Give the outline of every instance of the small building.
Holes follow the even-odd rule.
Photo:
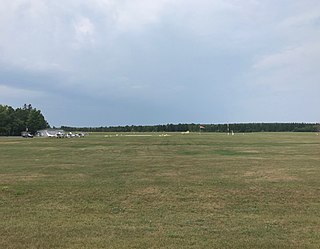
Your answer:
[[[58,129],[43,129],[45,130],[40,130],[36,132],[36,136],[39,137],[58,137],[56,138],[64,137],[65,134],[64,130]]]

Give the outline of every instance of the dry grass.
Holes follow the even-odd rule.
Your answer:
[[[271,248],[317,248],[320,243],[320,203],[318,199],[320,192],[320,138],[312,134],[282,133],[276,134],[268,133],[227,136],[223,134],[204,134],[172,135],[167,137],[151,136],[107,136],[103,134],[94,134],[84,139],[36,139],[0,138],[0,248]]]
[[[287,172],[286,172],[282,169],[257,169],[259,170],[249,171],[248,171],[244,173],[244,177],[247,177],[249,181],[263,181],[278,182],[295,181],[299,181],[299,177],[291,175]]]

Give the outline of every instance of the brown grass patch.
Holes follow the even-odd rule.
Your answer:
[[[46,177],[48,176],[44,174],[40,174],[37,173],[33,174],[25,175],[7,174],[0,174],[0,181],[2,184],[6,184],[13,183],[21,181],[30,181],[37,180],[37,179]]]
[[[270,169],[259,169],[261,170],[252,171],[248,171],[244,173],[244,175],[246,178],[250,178],[247,180],[257,181],[261,180],[262,181],[279,182],[284,181],[296,181],[300,178],[290,175],[282,170]]]
[[[153,186],[151,187],[151,186],[143,189],[139,189],[141,190],[137,191],[138,194],[146,195],[150,195],[159,194],[160,192],[158,188]]]
[[[181,174],[177,171],[168,171],[170,172],[165,172],[156,174],[156,176],[171,177],[179,177],[180,175]]]
[[[3,145],[10,144],[21,144],[21,142],[19,141],[1,141],[0,144],[5,144]]]

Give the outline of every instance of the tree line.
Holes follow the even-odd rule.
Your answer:
[[[13,107],[6,105],[0,105],[0,136],[16,136],[20,135],[22,131],[27,131],[33,134],[38,130],[50,127],[48,123],[45,119],[40,110],[33,108],[31,104],[24,104],[23,108],[18,108],[14,109]]]
[[[222,124],[193,124],[177,124],[155,125],[136,125],[96,127],[73,127],[63,126],[60,128],[69,131],[78,131],[80,130],[86,132],[184,132],[188,131],[193,132],[220,132],[224,133],[231,132],[239,133],[256,132],[315,132],[320,131],[320,124],[312,123],[244,123]]]
[[[150,125],[137,125],[89,127],[75,127],[61,126],[61,129],[72,132],[72,131],[95,132],[184,132],[188,131],[193,132],[221,132],[225,133],[230,132],[240,133],[253,132],[320,132],[320,124],[312,123],[243,123],[221,124],[197,124],[193,123],[189,124],[180,124]],[[45,119],[40,110],[33,108],[31,104],[24,104],[23,108],[17,108],[15,109],[7,105],[0,105],[0,136],[15,136],[20,135],[22,131],[27,131],[33,134],[38,130],[44,129],[50,127],[48,123]]]

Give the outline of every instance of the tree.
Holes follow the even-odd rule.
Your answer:
[[[12,126],[14,118],[14,109],[11,107],[6,105],[4,106],[0,105],[0,135],[11,135],[12,133]]]
[[[42,114],[40,110],[33,108],[31,104],[26,104],[21,108],[17,108],[15,111],[12,107],[5,105],[0,105],[0,135],[10,136],[11,135],[20,135],[22,131],[25,131],[27,127],[30,133],[35,133],[38,129],[43,129],[49,127],[49,125]]]
[[[49,127],[49,126],[43,115],[41,114],[40,110],[32,109],[31,109],[28,114],[28,117],[26,123],[26,127],[27,127],[29,132],[34,133],[38,130],[43,129]]]

